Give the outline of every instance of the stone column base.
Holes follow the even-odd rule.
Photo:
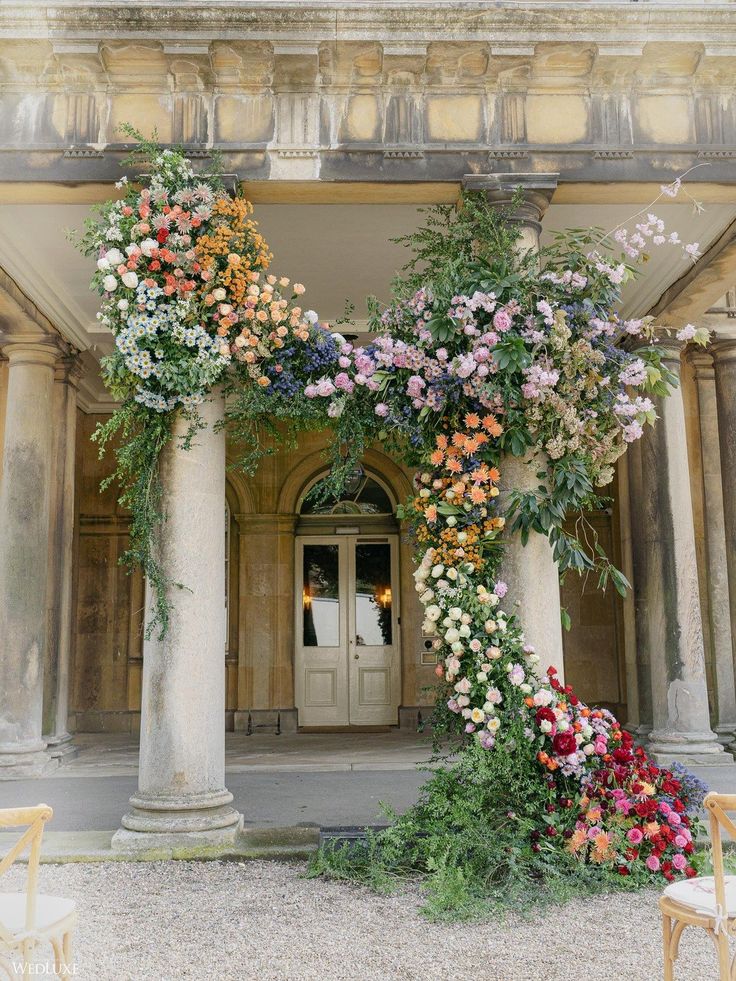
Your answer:
[[[734,765],[734,757],[725,751],[723,745],[715,739],[713,733],[684,733],[670,732],[664,733],[652,731],[647,748],[648,755],[657,765],[667,765],[673,762],[678,762],[684,765]]]
[[[73,736],[67,732],[60,736],[52,736],[47,739],[47,750],[51,758],[57,760],[61,763],[67,762],[79,755],[79,749],[73,741]]]
[[[123,827],[117,830],[111,839],[111,849],[123,855],[142,855],[146,853],[155,853],[161,857],[174,857],[206,853],[211,849],[216,850],[218,854],[230,846],[235,846],[242,831],[243,817],[235,812],[237,817],[237,822],[229,827],[193,832],[184,831],[174,832],[146,832],[132,831]]]
[[[131,810],[122,817],[122,827],[112,838],[112,849],[123,851],[147,851],[157,848],[216,846],[234,842],[243,822],[242,815],[230,806],[234,795],[224,789],[216,792],[192,795],[150,795],[140,792],[130,798]]]
[[[43,777],[51,774],[58,766],[58,759],[52,759],[46,748],[45,742],[27,747],[0,748],[0,781]]]

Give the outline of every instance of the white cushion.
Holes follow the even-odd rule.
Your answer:
[[[663,892],[668,898],[701,914],[715,916],[716,912],[715,882],[713,877],[697,877],[669,884]],[[722,911],[722,915],[731,916],[736,916],[736,876],[728,875],[724,877],[726,910]]]
[[[73,913],[75,909],[75,904],[72,900],[39,894],[36,899],[35,931],[40,932],[48,932],[53,926]],[[25,932],[26,914],[26,893],[5,893],[0,895],[0,924],[13,934],[19,934]]]

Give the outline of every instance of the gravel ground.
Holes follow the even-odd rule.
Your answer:
[[[620,979],[648,981],[662,977],[660,922],[655,891],[582,900],[551,909],[534,923],[516,918],[502,923],[431,925],[418,914],[419,896],[412,891],[386,897],[346,884],[300,878],[303,866],[269,862],[173,862],[167,863],[42,866],[42,891],[76,899],[82,920],[75,940],[76,976],[84,981],[173,981],[180,978],[221,979],[228,981],[456,981],[479,978],[488,981],[589,981]],[[676,976],[679,981],[702,981],[718,976],[713,948],[703,932],[691,930],[684,935]],[[3,880],[3,891],[20,887],[23,873],[17,866]]]

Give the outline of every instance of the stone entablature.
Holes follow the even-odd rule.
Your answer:
[[[468,172],[548,170],[576,176],[575,180],[650,180],[703,159],[711,164],[692,178],[727,179],[736,157],[736,23],[727,5],[521,4],[377,4],[308,3],[134,6],[122,18],[120,7],[68,3],[45,8],[23,4],[0,10],[0,144],[6,180],[104,180],[118,173],[121,121],[133,121],[146,130],[157,124],[159,138],[200,150],[203,157],[213,145],[225,151],[230,169],[254,179],[313,180],[456,180]]]

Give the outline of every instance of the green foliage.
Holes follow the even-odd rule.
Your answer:
[[[99,423],[91,439],[98,443],[100,458],[111,445],[115,445],[115,470],[102,482],[101,491],[114,484],[120,488],[119,505],[130,512],[129,545],[122,559],[131,571],[139,566],[148,581],[154,595],[154,614],[148,622],[148,635],[158,626],[161,638],[168,628],[170,608],[166,593],[169,585],[156,558],[157,534],[165,517],[162,510],[162,489],[160,475],[160,454],[171,438],[171,415],[153,411],[130,398],[104,423]]]
[[[560,903],[577,896],[613,889],[633,888],[640,883],[595,866],[583,864],[563,850],[561,833],[574,818],[547,814],[546,805],[553,799],[545,782],[541,780],[534,754],[521,732],[513,732],[510,742],[490,753],[471,743],[452,765],[438,769],[424,786],[417,803],[402,816],[384,808],[392,824],[385,830],[368,833],[365,842],[323,845],[311,862],[307,874],[360,883],[382,893],[418,879],[426,892],[423,912],[431,921],[475,919],[509,912],[524,913],[546,903]],[[556,827],[554,836],[547,835],[547,826]],[[538,836],[538,851],[531,847]]]

